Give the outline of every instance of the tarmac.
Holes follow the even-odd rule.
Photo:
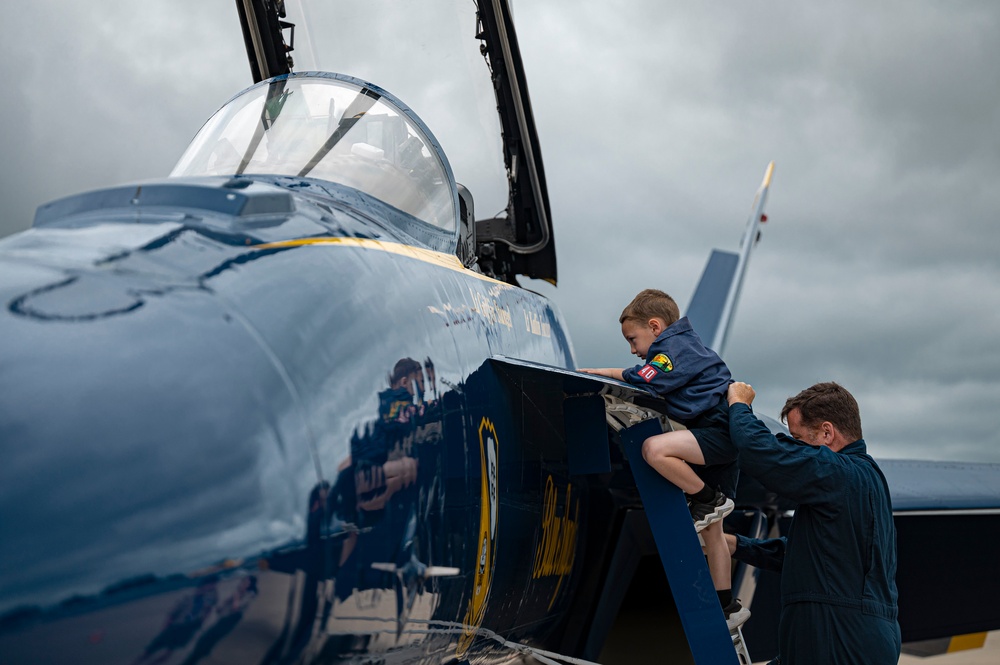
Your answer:
[[[908,656],[904,654],[899,661],[899,665],[997,665],[1000,661],[1000,631],[988,632],[984,648],[966,650],[954,653],[927,657]],[[760,661],[761,665],[767,661]]]
[[[969,650],[948,654],[923,658],[919,657],[903,655],[899,661],[899,665],[914,665],[918,664],[927,665],[997,665],[1000,661],[1000,631],[995,631],[987,634],[986,642],[983,648]]]

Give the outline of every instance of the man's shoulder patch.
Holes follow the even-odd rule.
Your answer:
[[[650,365],[654,366],[665,372],[672,371],[673,367],[672,361],[670,359],[667,355],[661,353],[655,356],[650,363]]]

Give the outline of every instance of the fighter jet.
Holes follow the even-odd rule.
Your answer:
[[[369,75],[295,69],[305,50],[303,17],[290,16],[280,0],[237,0],[254,84],[231,99],[199,131],[169,177],[76,195],[40,206],[31,230],[0,241],[0,379],[4,394],[0,420],[0,660],[5,663],[466,663],[600,659],[638,604],[636,591],[653,589],[663,621],[655,638],[661,651],[701,663],[740,662],[719,608],[693,592],[709,579],[693,528],[655,512],[636,485],[637,462],[622,444],[632,427],[672,427],[658,399],[628,385],[578,373],[567,326],[552,302],[520,284],[523,277],[557,281],[554,236],[538,139],[509,6],[505,0],[471,4],[464,28],[493,99],[497,145],[473,145],[452,162],[431,123]],[[994,564],[989,548],[953,548],[997,527],[997,468],[884,463],[899,514],[901,621],[908,642],[1000,628],[1000,616],[978,585],[936,588],[922,572],[924,566],[972,577]],[[738,252],[717,254],[706,269],[689,311],[706,338],[723,346],[771,183],[768,169]],[[754,615],[746,644],[757,660],[768,656],[774,582],[755,570],[738,569],[736,580]],[[753,535],[780,531],[792,507],[748,484],[729,527]],[[474,167],[484,152],[499,157],[500,190]],[[961,601],[944,615],[937,610],[943,597]]]

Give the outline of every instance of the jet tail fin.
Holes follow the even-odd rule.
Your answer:
[[[690,303],[687,313],[693,327],[708,347],[723,355],[729,332],[739,298],[750,254],[760,237],[759,225],[766,220],[764,209],[774,167],[773,160],[768,166],[762,183],[756,194],[742,240],[739,253],[713,250]]]

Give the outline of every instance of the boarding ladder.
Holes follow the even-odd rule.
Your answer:
[[[619,433],[634,477],[694,660],[699,665],[733,664],[750,665],[751,662],[740,627],[733,636],[729,634],[698,536],[694,530],[686,500],[682,491],[661,476],[644,461],[641,452],[642,443],[648,437],[662,432],[663,428],[657,419],[649,419],[621,429]]]

